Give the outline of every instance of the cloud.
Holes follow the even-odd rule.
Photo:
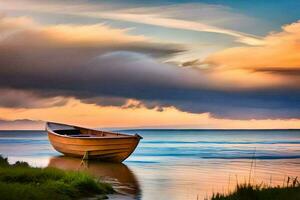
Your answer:
[[[2,107],[23,108],[39,108],[44,107],[61,106],[66,104],[68,100],[65,98],[57,96],[42,96],[32,91],[28,91],[12,89],[5,88],[7,89],[0,89],[1,98],[0,99],[0,104]]]
[[[183,50],[174,45],[164,45],[160,43],[154,43],[147,39],[139,36],[131,36],[122,30],[115,30],[103,25],[78,26],[70,25],[49,26],[45,27],[38,25],[24,29],[12,28],[5,28],[0,34],[9,30],[17,30],[5,35],[0,42],[0,65],[5,67],[0,67],[0,92],[6,98],[1,98],[1,106],[17,108],[23,107],[52,106],[60,106],[66,103],[62,99],[75,98],[85,103],[107,106],[118,106],[124,108],[145,107],[162,111],[166,107],[176,107],[182,111],[194,113],[210,113],[214,116],[222,118],[300,118],[300,94],[299,90],[289,86],[282,88],[263,87],[246,89],[235,83],[231,83],[229,91],[224,82],[218,83],[218,79],[214,79],[204,70],[193,67],[180,67],[160,62],[156,59],[165,56],[170,56],[177,52]],[[22,101],[13,101],[13,97]],[[217,62],[213,65],[218,69]],[[132,99],[138,103],[131,103]],[[3,18],[0,21],[0,26]]]
[[[2,14],[2,15],[0,14],[1,23],[0,26],[0,30],[1,34],[9,33],[13,33],[15,31],[21,30],[30,27],[30,28],[35,27],[35,23],[30,18],[26,17],[10,18],[4,16],[6,15]]]
[[[274,67],[263,67],[265,68],[257,69],[253,69],[254,72],[265,72],[277,75],[285,75],[296,76],[300,76],[300,66],[299,69],[295,69],[287,67],[280,67],[282,68]]]
[[[159,88],[189,85],[195,85],[200,81],[195,81],[198,76],[191,71],[160,63],[154,60],[149,55],[157,57],[168,56],[183,50],[177,46],[171,44],[167,45],[152,42],[143,37],[127,35],[124,30],[112,29],[104,25],[75,26],[73,25],[60,25],[43,27],[38,25],[24,29],[19,29],[19,27],[26,27],[26,24],[20,24],[17,26],[6,26],[7,28],[1,31],[0,35],[4,32],[11,32],[7,35],[4,35],[0,43],[0,62],[2,66],[7,66],[0,69],[0,84],[3,89],[2,94],[5,94],[5,98],[2,98],[2,106],[9,106],[16,107],[21,106],[25,107],[30,106],[35,107],[31,101],[41,105],[57,105],[56,100],[61,96],[76,96],[81,98],[86,102],[99,100],[99,94],[111,96],[122,96],[122,90],[126,98],[128,97],[128,88],[135,89],[142,92],[145,86],[149,85],[154,92]],[[0,25],[8,21],[12,24],[19,24],[14,22],[13,18],[2,17],[0,20]],[[35,100],[37,96],[40,98],[55,97],[55,100],[45,103],[43,99],[40,101]],[[15,95],[22,98],[22,102],[9,100]],[[26,94],[21,91],[25,89],[31,92]],[[17,22],[21,18],[15,18]],[[33,95],[33,93],[37,93],[40,95]],[[91,98],[86,101],[86,97]],[[103,102],[103,97],[99,102]],[[28,102],[23,100],[28,98]]]
[[[194,31],[203,32],[208,32],[222,34],[232,36],[236,38],[238,42],[244,43],[250,45],[259,45],[263,44],[259,37],[253,35],[240,32],[223,28],[213,26],[198,22],[184,20],[171,18],[166,18],[158,16],[146,14],[119,13],[105,13],[86,13],[87,16],[97,17],[101,18],[117,20],[126,21],[145,24],[158,26],[177,29]]]
[[[211,72],[215,78],[221,81],[226,77],[228,79],[232,79],[238,82],[243,82],[245,85],[248,80],[248,86],[251,87],[282,87],[286,86],[299,88],[300,76],[299,77],[300,65],[300,21],[299,21],[292,24],[283,26],[281,32],[272,33],[263,38],[264,45],[256,47],[237,47],[226,49],[208,56],[204,61],[199,61],[197,66],[205,65],[211,67]],[[191,63],[195,66],[195,62]]]
[[[177,92],[177,96],[172,96],[168,99],[159,100],[156,105],[159,107],[175,106],[179,110],[191,113],[210,113],[213,118],[226,119],[237,119],[241,120],[250,119],[284,119],[293,118],[295,119],[300,117],[300,109],[299,105],[300,95],[300,90],[290,89],[283,90],[277,89],[267,90],[237,91],[208,90],[186,91]]]
[[[78,16],[113,20],[137,23],[167,28],[201,32],[207,32],[221,34],[236,38],[236,41],[249,45],[262,45],[263,42],[259,36],[254,35],[228,28],[223,28],[224,25],[229,27],[238,28],[235,24],[249,23],[254,24],[253,20],[249,20],[249,17],[246,17],[240,14],[236,14],[229,8],[224,6],[207,4],[201,3],[169,5],[163,6],[145,7],[121,9],[115,8],[117,6],[110,6],[110,9],[102,9],[107,7],[107,4],[96,3],[92,6],[83,3],[77,2],[71,5],[70,4],[62,5],[61,3],[53,2],[46,4],[35,1],[23,1],[20,3],[2,3],[3,9],[27,10],[60,14],[65,14]],[[96,6],[99,9],[95,9]]]
[[[184,50],[182,46],[170,44],[166,47],[166,44],[157,43],[143,36],[134,36],[128,34],[128,29],[121,29],[111,28],[108,26],[103,24],[83,25],[60,25],[44,26],[40,25],[28,18],[22,17],[15,18],[2,16],[0,19],[0,34],[2,39],[1,41],[2,45],[11,46],[20,46],[18,47],[29,45],[34,48],[33,51],[39,48],[46,48],[50,49],[57,48],[86,48],[87,51],[99,53],[100,51],[105,52],[117,49],[118,50],[125,50],[136,51],[157,56],[167,56]]]

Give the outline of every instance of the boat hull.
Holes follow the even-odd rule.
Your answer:
[[[54,149],[63,154],[67,156],[84,158],[91,159],[95,159],[107,161],[117,162],[121,162],[130,156],[137,146],[141,137],[133,136],[114,138],[78,138],[66,137],[58,135],[48,131],[48,137]]]

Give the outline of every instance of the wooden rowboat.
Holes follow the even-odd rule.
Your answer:
[[[46,130],[48,133],[48,137],[51,143],[55,150],[62,153],[67,156],[76,157],[80,157],[86,159],[96,159],[108,161],[119,162],[123,161],[130,156],[137,146],[139,142],[142,137],[137,134],[131,135],[90,129],[76,126],[57,123],[47,122],[46,125]]]

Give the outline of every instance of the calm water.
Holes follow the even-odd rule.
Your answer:
[[[41,131],[0,131],[0,153],[9,157],[10,163],[19,160],[24,160],[35,166],[49,166],[65,169],[84,170],[96,176],[101,177],[112,183],[121,194],[111,196],[111,199],[130,199],[157,200],[171,199],[175,200],[192,199],[202,199],[208,196],[213,192],[226,192],[232,189],[237,182],[251,181],[257,183],[263,183],[274,185],[282,185],[287,176],[300,176],[300,130],[245,131],[197,130],[129,130],[121,132],[132,133],[138,133],[144,137],[134,154],[122,164],[91,162],[80,165],[80,160],[72,158],[63,157],[52,148],[48,141],[46,133]]]

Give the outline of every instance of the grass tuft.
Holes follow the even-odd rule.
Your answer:
[[[0,196],[2,200],[17,200],[21,199],[26,200],[48,199],[50,200],[55,199],[59,200],[78,199],[84,197],[109,194],[114,192],[113,188],[109,184],[94,180],[94,178],[87,174],[82,172],[65,171],[53,168],[35,168],[31,167],[25,162],[17,162],[11,165],[8,162],[7,158],[3,158],[0,154]]]
[[[212,196],[211,200],[300,200],[300,184],[297,178],[291,178],[289,177],[287,182],[286,185],[273,187],[261,184],[261,185],[242,184],[238,185],[234,191],[228,194],[223,194],[217,193]]]

